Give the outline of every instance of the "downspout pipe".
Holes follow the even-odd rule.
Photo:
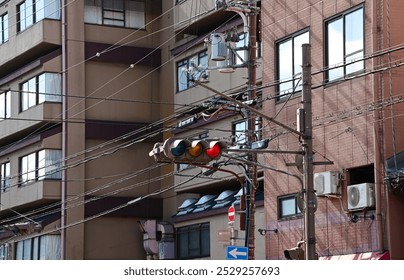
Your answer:
[[[61,158],[62,164],[61,199],[61,228],[60,232],[61,236],[61,260],[64,260],[66,257],[66,195],[67,173],[66,167],[67,145],[67,79],[67,52],[66,23],[66,0],[61,0],[61,15],[62,55],[62,160]]]
[[[379,252],[384,252],[383,243],[383,228],[382,224],[383,222],[381,197],[382,188],[384,181],[382,172],[384,171],[383,156],[383,142],[384,144],[383,135],[383,124],[381,123],[383,120],[381,109],[374,111],[374,147],[374,162],[375,184],[375,209],[376,215],[377,237],[377,247]],[[378,97],[378,90],[375,90],[374,97],[375,101],[380,100]]]
[[[384,251],[383,240],[383,227],[382,204],[381,200],[382,198],[382,187],[384,184],[383,173],[385,169],[384,160],[384,135],[383,108],[378,110],[374,110],[373,114],[374,122],[373,132],[374,136],[373,143],[374,147],[374,159],[375,193],[375,204],[377,235],[377,249],[380,253]],[[383,26],[382,17],[383,9],[382,9],[384,1],[378,1],[375,8],[377,9],[376,16],[376,30],[380,30],[377,34],[376,45],[378,50],[383,49]],[[374,102],[376,102],[383,99],[383,74],[379,74],[373,78],[377,85],[374,86],[373,95]],[[379,57],[375,64],[380,64],[383,58]]]

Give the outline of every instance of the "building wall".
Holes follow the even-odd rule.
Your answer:
[[[219,97],[215,92],[216,91],[232,96],[242,93],[246,88],[248,72],[246,67],[236,69],[230,73],[222,73],[218,71],[216,62],[211,59],[212,46],[209,41],[213,32],[230,33],[236,29],[240,33],[249,27],[243,25],[243,19],[235,12],[214,10],[215,1],[205,1],[189,0],[178,3],[174,9],[174,18],[176,37],[176,42],[172,51],[174,80],[173,89],[176,112],[182,112],[186,109],[185,105],[197,106],[208,103]],[[223,157],[218,162],[223,163],[219,167],[225,171],[220,170],[211,175],[193,179],[192,181],[186,182],[190,177],[201,171],[200,167],[186,169],[181,171],[175,178],[178,207],[182,202],[182,197],[190,195],[202,196],[208,194],[218,194],[225,190],[233,189],[240,189],[240,180],[246,177],[245,163],[235,160],[231,161]],[[230,146],[238,141],[231,138],[234,132],[232,124],[245,118],[245,114],[236,108],[229,101],[228,106],[223,106],[212,104],[212,108],[203,115],[199,113],[192,113],[179,117],[177,121],[173,126],[177,126],[180,121],[190,117],[195,117],[195,122],[180,127],[172,131],[174,137],[195,137],[204,132],[208,132],[208,138],[215,138],[226,141]],[[209,78],[206,84],[207,88],[200,86],[191,87],[177,93],[177,62],[191,57],[206,49],[208,53]],[[207,214],[203,219],[192,219],[185,222],[180,222],[174,218],[175,227],[180,227],[189,224],[205,221],[210,221],[210,238],[211,254],[209,259],[224,259],[227,245],[217,240],[218,231],[227,228],[227,220],[225,215],[211,216]],[[256,259],[264,259],[263,245],[264,237],[255,232]],[[261,208],[256,214],[255,231],[258,227],[262,228],[263,213]],[[261,83],[262,73],[262,60],[258,57],[257,66],[257,84]],[[243,241],[237,241],[237,245],[242,245]],[[241,154],[233,153],[236,157]],[[242,230],[240,236],[245,235]]]
[[[226,259],[227,246],[231,246],[230,240],[220,236],[224,232],[230,230],[227,213],[227,207],[220,212],[213,215],[208,214],[213,211],[206,210],[203,217],[195,217],[195,214],[190,214],[188,219],[186,216],[180,217],[182,221],[176,222],[176,228],[196,224],[209,222],[210,228],[210,256],[203,259],[216,260],[222,260]],[[265,216],[264,209],[261,205],[256,207],[255,219],[256,229],[254,254],[256,260],[261,260],[265,259],[265,236],[259,234],[257,229],[262,229],[265,222]],[[234,246],[238,246],[245,247],[245,237],[246,231],[240,229],[240,218],[239,214],[236,214],[233,226],[237,236]],[[277,240],[278,235],[272,232],[268,232],[266,237]]]
[[[332,161],[332,165],[314,165],[314,172],[329,170],[339,171],[341,175],[342,196],[338,198],[332,197],[319,197],[315,220],[315,226],[317,242],[316,247],[319,256],[347,254],[379,250],[377,223],[368,217],[375,214],[374,210],[360,212],[362,219],[357,223],[351,222],[352,213],[347,211],[347,186],[351,183],[347,171],[354,167],[369,165],[375,162],[374,143],[374,114],[364,109],[374,101],[376,75],[369,75],[337,83],[322,85],[325,78],[322,70],[325,64],[324,21],[338,14],[363,3],[365,12],[364,28],[365,32],[365,55],[372,55],[377,49],[374,42],[378,41],[374,14],[377,7],[376,1],[331,1],[281,1],[266,3],[263,7],[262,19],[264,47],[263,84],[276,80],[276,43],[287,36],[306,28],[310,29],[312,76],[312,97],[314,161]],[[278,220],[278,196],[298,192],[302,187],[294,177],[274,172],[266,172],[265,177],[266,192],[265,203],[268,225],[278,227],[281,238],[279,243],[267,239],[267,259],[283,259],[283,250],[295,246],[297,242],[303,239],[304,223],[302,218]],[[265,112],[272,116],[276,114],[278,120],[296,129],[296,109],[301,107],[301,96],[299,95],[286,102],[269,101],[264,103]],[[274,127],[267,131],[267,135],[280,134],[276,141],[272,141],[272,149],[293,150],[300,149],[299,138],[291,133],[281,135],[285,130],[278,127]],[[293,155],[267,155],[266,160],[276,167],[296,175],[302,175],[293,167],[286,167],[285,163],[297,162]],[[380,189],[380,200],[385,202],[386,188],[379,180],[376,187]],[[266,97],[276,94],[276,87],[271,87],[265,90]],[[375,66],[371,59],[365,61],[365,69],[371,69]],[[383,206],[381,212],[384,218],[387,211]],[[388,245],[384,243],[383,248],[387,249]]]
[[[135,197],[153,192],[169,181],[147,182],[161,174],[153,168],[135,179],[124,181],[123,177],[148,168],[156,164],[148,155],[155,141],[160,140],[161,134],[150,139],[146,136],[149,131],[134,135],[129,139],[116,140],[121,135],[138,130],[148,124],[159,120],[173,109],[167,106],[162,111],[158,110],[162,94],[160,84],[171,84],[170,72],[162,73],[161,47],[164,42],[164,54],[167,61],[168,41],[158,35],[163,23],[171,25],[170,12],[161,18],[163,1],[146,1],[146,29],[136,29],[88,24],[84,23],[84,1],[79,1],[66,5],[66,34],[62,32],[62,20],[42,20],[17,35],[16,28],[16,1],[8,1],[0,6],[1,12],[8,11],[10,20],[9,41],[1,45],[0,82],[2,87],[15,90],[13,97],[12,117],[17,120],[1,120],[0,125],[8,133],[0,138],[1,151],[0,160],[13,159],[13,175],[17,173],[19,156],[41,148],[55,148],[64,149],[68,158],[65,181],[47,182],[37,182],[23,189],[27,198],[22,201],[15,197],[15,192],[8,192],[1,197],[14,205],[9,205],[22,213],[59,201],[64,191],[67,199],[64,225],[60,219],[58,226],[67,226],[64,237],[65,247],[62,257],[68,259],[144,259],[145,255],[142,245],[142,233],[136,224],[137,219],[146,218],[162,219],[163,215],[163,202],[159,198],[117,210],[116,206],[123,205]],[[44,71],[50,71],[62,74],[66,69],[64,94],[66,108],[61,104],[41,104],[24,112],[19,112],[18,86],[22,81]],[[60,129],[51,136],[38,133],[37,128],[45,129],[53,125]],[[145,141],[125,147],[118,147],[144,137]],[[164,103],[172,105],[172,95],[164,95]],[[95,54],[112,46],[114,50],[99,56]],[[1,216],[12,215],[2,205]],[[62,118],[66,126],[66,131],[62,133]],[[6,145],[10,145],[14,148],[5,153]],[[93,220],[94,216],[99,214],[106,217]],[[100,200],[93,199],[100,195],[107,196]],[[172,39],[169,30],[165,37]],[[106,234],[98,234],[101,227]],[[48,191],[53,186],[56,193]],[[110,140],[109,145],[99,148]],[[35,141],[30,138],[22,139],[32,135]],[[113,97],[115,101],[105,100]],[[166,3],[164,9],[169,9]],[[116,182],[121,177],[123,181]]]
[[[111,135],[119,136],[119,131],[113,134],[114,122],[125,124],[138,123],[138,128],[145,124],[158,120],[160,116],[153,114],[152,103],[158,101],[160,94],[159,83],[154,82],[161,78],[155,68],[162,62],[157,60],[158,65],[144,66],[145,62],[130,59],[136,50],[128,47],[155,49],[159,53],[159,40],[150,34],[162,27],[157,23],[153,23],[144,30],[121,29],[112,27],[86,25],[78,19],[74,24],[68,25],[68,47],[75,55],[69,57],[68,65],[75,65],[88,58],[85,52],[86,47],[84,43],[101,43],[107,46],[116,44],[125,46],[112,53],[112,56],[125,57],[117,61],[110,61],[108,57],[100,57],[101,61],[88,62],[79,67],[70,78],[69,91],[80,93],[87,97],[106,98],[110,97],[119,100],[133,100],[133,102],[101,102],[96,99],[89,99],[84,102],[71,101],[72,107],[68,112],[73,116],[88,119],[90,123],[94,121],[107,121],[113,123],[99,128],[113,133]],[[128,228],[118,214],[115,218],[110,218],[84,224],[70,230],[67,234],[67,240],[78,238],[76,243],[67,243],[67,256],[82,258],[112,258],[133,259],[144,258],[144,252],[141,246],[141,232],[136,226],[136,216],[149,215],[146,208],[140,208],[138,214],[130,211],[121,215],[133,217],[133,228]],[[153,142],[145,141],[145,143],[137,144],[79,167],[71,173],[74,178],[100,176],[106,177],[110,174],[136,172],[144,169],[154,164],[148,156],[148,151],[152,148]],[[144,185],[144,182],[150,179],[153,173],[148,173],[135,179],[127,180],[119,184],[113,183],[111,188],[94,194],[99,195],[106,191],[109,197],[125,197],[132,198],[150,193],[160,188],[159,183]],[[68,150],[70,154],[86,149],[110,139],[104,136],[88,136],[91,124],[87,127],[80,125],[70,124],[67,130],[77,132],[68,139]],[[116,178],[95,182],[74,184],[67,195],[74,195],[84,191],[88,192],[115,180]],[[156,5],[150,2],[146,4],[147,23],[152,22],[159,15],[157,11],[161,8],[159,1],[154,1]],[[94,230],[101,226],[103,222],[108,222],[110,226],[106,226],[107,234],[99,236],[94,242],[89,242],[93,235]],[[87,217],[87,207],[81,208],[73,208],[71,217]],[[108,231],[113,235],[120,231],[126,238],[109,241]],[[72,19],[81,13],[80,8],[72,6],[69,14]],[[117,250],[112,251],[105,247],[100,247],[99,244],[109,244]],[[119,246],[126,246],[135,250],[120,250]],[[130,141],[124,140],[116,143],[121,145]],[[112,209],[114,204],[112,201],[107,203]],[[136,140],[141,138],[140,134],[135,136]],[[112,148],[108,146],[106,153]],[[163,216],[160,209],[159,217]],[[113,168],[106,168],[113,164]],[[121,192],[120,189],[129,189]],[[109,170],[103,172],[105,168]]]
[[[400,1],[386,1],[383,4],[383,20],[382,24],[383,35],[383,39],[381,43],[384,49],[393,51],[388,54],[380,58],[378,62],[387,65],[396,65],[399,67],[394,67],[389,71],[384,72],[382,78],[382,95],[385,100],[393,100],[395,105],[386,107],[381,114],[381,118],[383,119],[382,126],[384,136],[383,147],[379,146],[381,151],[383,152],[384,160],[394,157],[394,155],[404,150],[404,134],[402,110],[404,109],[402,100],[403,86],[403,81],[401,65],[396,63],[403,56],[403,52],[400,47],[404,39],[403,35],[400,29],[404,22],[402,15],[402,7]],[[404,259],[404,247],[402,243],[401,238],[404,233],[402,225],[403,221],[403,217],[399,215],[404,209],[404,204],[402,187],[400,191],[395,190],[388,193],[387,200],[387,219],[388,223],[387,242],[390,248],[392,259]],[[403,165],[398,160],[398,168]]]

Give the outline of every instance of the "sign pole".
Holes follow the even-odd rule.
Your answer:
[[[234,223],[235,213],[235,209],[234,205],[231,205],[228,210],[228,222],[230,229],[230,245],[233,246],[235,245],[235,238]]]

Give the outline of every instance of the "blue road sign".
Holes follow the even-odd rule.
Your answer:
[[[227,250],[226,259],[229,260],[248,260],[248,247],[236,246],[227,246]]]

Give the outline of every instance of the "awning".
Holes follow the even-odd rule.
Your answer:
[[[319,260],[389,260],[390,258],[389,252],[380,253],[378,252],[367,252],[363,253],[353,254],[341,255],[337,255],[329,256],[319,257]]]

